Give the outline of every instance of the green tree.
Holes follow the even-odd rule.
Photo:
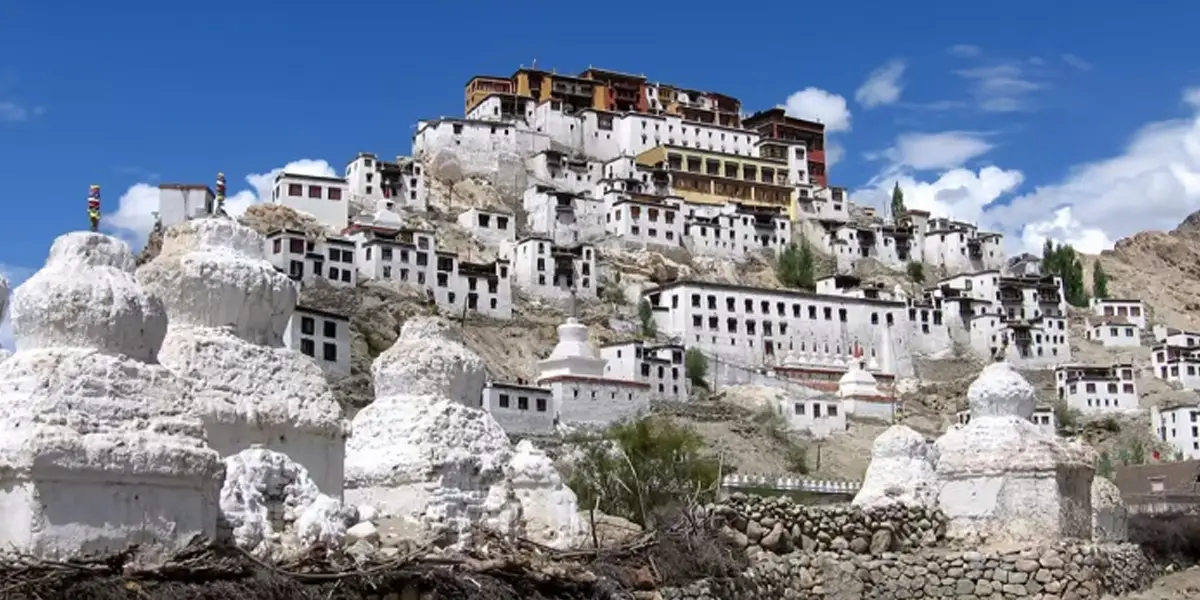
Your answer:
[[[776,266],[776,275],[780,282],[788,287],[810,291],[815,290],[815,257],[806,239],[802,237],[799,243],[790,244],[780,256]]]
[[[911,261],[906,265],[907,273],[911,280],[919,284],[924,282],[925,278],[923,270],[923,263],[915,261]]]
[[[657,509],[687,503],[691,498],[701,503],[714,501],[717,492],[720,467],[719,460],[706,452],[703,439],[694,431],[662,417],[645,416],[613,424],[597,438],[584,441],[580,446],[580,452],[567,477],[568,484],[577,495],[581,507],[596,508],[605,513],[622,517],[649,528],[653,527],[652,516]]]
[[[906,210],[903,192],[898,183],[896,182],[893,189],[891,201],[891,208],[893,221],[898,221],[906,214]]]
[[[1109,279],[1098,258],[1094,261],[1092,295],[1096,298],[1105,298],[1109,297],[1108,288]]]
[[[1098,474],[1106,478],[1110,479],[1112,478],[1114,469],[1111,458],[1106,451],[1100,453],[1097,469]]]
[[[1084,287],[1083,267],[1080,258],[1072,246],[1068,244],[1055,246],[1052,241],[1047,240],[1043,248],[1043,269],[1045,273],[1060,277],[1063,283],[1063,293],[1067,302],[1074,306],[1086,306],[1088,302],[1088,296]]]
[[[708,373],[708,359],[699,348],[689,348],[685,354],[685,374],[694,388],[703,389],[709,388],[706,378]]]
[[[1146,463],[1146,451],[1144,443],[1139,440],[1134,440],[1130,445],[1130,451],[1129,453],[1131,464],[1136,465],[1141,465]]]
[[[642,338],[653,338],[657,336],[657,331],[655,323],[653,309],[648,300],[643,299],[638,306],[638,319],[640,324],[641,334]]]

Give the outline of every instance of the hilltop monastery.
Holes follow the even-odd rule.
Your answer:
[[[1072,364],[1063,284],[1031,257],[1005,257],[1000,234],[917,209],[893,215],[855,204],[845,189],[831,184],[825,156],[825,126],[774,107],[748,114],[738,99],[724,94],[653,82],[644,76],[590,68],[575,75],[522,67],[509,76],[474,76],[465,85],[463,115],[418,121],[410,154],[391,161],[365,151],[349,160],[342,177],[326,178],[283,172],[276,177],[269,200],[314,216],[329,232],[315,241],[294,230],[267,234],[265,255],[274,267],[302,285],[319,278],[335,286],[354,287],[361,279],[391,280],[419,285],[444,312],[504,320],[513,315],[513,289],[543,301],[594,300],[616,282],[600,257],[604,247],[687,250],[691,255],[738,260],[753,252],[779,253],[800,240],[834,259],[838,274],[818,281],[814,292],[681,280],[654,287],[620,289],[620,294],[651,306],[657,339],[622,342],[592,350],[585,328],[571,321],[560,327],[560,344],[540,365],[536,381],[488,381],[478,402],[513,433],[545,433],[562,423],[601,423],[638,410],[655,400],[686,400],[691,392],[683,357],[691,348],[705,353],[718,383],[784,385],[805,399],[783,410],[797,428],[837,431],[848,414],[889,418],[897,414],[896,381],[914,376],[913,358],[964,350],[982,358],[1002,356],[1018,366],[1055,369],[1059,399],[1089,413],[1139,409],[1130,365],[1083,366]],[[1154,345],[1155,375],[1200,390],[1200,333],[1153,329],[1140,300],[1098,299],[1091,303],[1087,339],[1109,347]],[[412,226],[408,214],[429,212],[432,181],[486,180],[504,196],[509,208],[465,206],[449,217],[495,252],[496,260],[480,261],[440,249],[437,232]],[[300,307],[286,328],[285,341],[337,377],[349,372],[346,317]],[[900,270],[917,261],[948,275],[916,295],[866,284],[849,273],[863,258]],[[159,216],[165,227],[213,213],[217,198],[206,185],[162,185]],[[1156,432],[1191,456],[1200,457],[1200,432],[1167,426],[1200,413],[1200,405],[1155,412]],[[1053,429],[1053,415],[1043,408],[1032,419]]]

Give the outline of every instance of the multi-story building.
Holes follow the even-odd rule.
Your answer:
[[[684,214],[683,245],[693,254],[725,257],[738,259],[755,250],[766,250],[775,255],[783,252],[793,241],[793,225],[784,210],[777,208],[767,208],[730,202],[722,206],[698,205],[684,202],[681,206]]]
[[[1200,332],[1188,331],[1167,327],[1163,325],[1155,325],[1152,329],[1152,333],[1156,342],[1167,345],[1185,348],[1196,348],[1200,349]]]
[[[348,200],[348,187],[344,179],[282,172],[276,176],[273,185],[271,201],[313,216],[323,225],[336,231],[340,231],[347,226],[349,217]]]
[[[375,154],[361,152],[346,165],[345,174],[350,199],[367,208],[373,207],[380,200],[388,200],[399,206],[418,211],[427,210],[427,181],[423,166],[411,157],[398,157],[395,162],[382,161]]]
[[[1192,401],[1161,407],[1151,406],[1151,425],[1152,429],[1162,441],[1167,442],[1181,453],[1186,459],[1200,459],[1200,401]]]
[[[1200,389],[1200,347],[1174,344],[1170,343],[1162,343],[1151,348],[1151,369],[1155,376],[1166,381],[1175,382],[1187,389]]]
[[[943,309],[942,313],[950,323],[949,337],[969,348],[979,357],[993,357],[1007,346],[1007,360],[1028,365],[1050,366],[1069,360],[1070,356],[1066,318],[1066,306],[1061,279],[1056,277],[1003,277],[997,269],[948,277],[926,291],[926,300]]]
[[[526,225],[530,231],[549,238],[557,245],[566,246],[596,241],[605,235],[605,200],[587,195],[559,190],[549,186],[536,185],[527,189],[523,196],[523,205],[526,215]]]
[[[1148,325],[1145,305],[1141,300],[1131,299],[1092,298],[1089,303],[1094,315],[1100,317],[1120,319],[1137,327],[1138,331],[1147,329]]]
[[[505,242],[513,242],[516,238],[516,225],[514,216],[507,211],[477,208],[469,208],[458,215],[456,220],[459,225],[487,244],[497,246]]]
[[[807,187],[806,162],[793,155],[783,159],[734,155],[667,143],[637,154],[637,162],[642,167],[667,173],[672,194],[682,197],[687,203],[703,205],[723,205],[729,202],[736,202],[744,205],[793,212],[799,186]],[[798,178],[801,183],[793,183]]]
[[[684,401],[688,399],[690,386],[687,378],[684,360],[685,348],[680,345],[648,345],[639,340],[607,344],[599,348],[600,358],[606,361],[605,376],[618,379],[637,381],[648,384],[651,397],[674,401]]]
[[[357,266],[362,277],[413,284],[423,289],[427,295],[440,309],[453,313],[474,313],[499,319],[511,319],[512,303],[509,261],[502,259],[486,263],[478,263],[465,260],[453,253],[437,250],[437,238],[434,232],[405,227],[400,216],[386,207],[387,201],[381,201],[374,213],[359,215],[346,232],[358,244]]]
[[[818,123],[788,116],[783,108],[774,108],[758,112],[742,121],[744,126],[757,132],[763,141],[764,154],[771,153],[778,155],[788,152],[797,152],[806,162],[805,170],[815,185],[822,187],[828,186],[828,181],[825,152],[825,124]]]
[[[539,297],[553,299],[565,299],[573,296],[581,299],[597,297],[596,267],[597,258],[595,248],[587,244],[568,246],[558,246],[548,237],[525,237],[512,244],[506,244],[501,246],[501,255],[508,257],[513,269],[513,283],[528,293]]]
[[[346,316],[305,306],[297,306],[284,333],[284,346],[313,358],[316,363],[329,374],[336,377],[344,377],[350,375],[350,322]]]
[[[215,196],[211,188],[203,184],[159,184],[158,189],[158,218],[163,228],[170,227],[187,220],[205,217],[213,215],[215,210]]]
[[[676,247],[687,242],[684,238],[685,222],[681,212],[682,203],[677,199],[630,193],[613,200],[609,206],[604,225],[606,232],[618,236],[622,242],[637,244]]]
[[[356,246],[354,240],[333,236],[315,238],[301,231],[284,229],[268,232],[266,236],[266,256],[273,266],[301,283],[309,283],[318,278],[336,286],[353,287],[357,285]]]
[[[1065,365],[1055,368],[1055,380],[1057,397],[1070,407],[1079,411],[1092,413],[1103,412],[1126,412],[1139,410],[1139,398],[1134,377],[1134,368],[1132,364],[1115,364],[1110,366]]]
[[[679,281],[645,291],[643,297],[653,308],[658,332],[679,343],[743,365],[771,364],[790,353],[848,354],[856,346],[863,348],[866,359],[879,361],[883,372],[908,377],[912,372],[912,355],[945,349],[950,343],[947,327],[942,322],[942,310],[902,302],[692,281]]]

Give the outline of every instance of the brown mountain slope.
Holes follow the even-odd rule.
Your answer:
[[[1151,309],[1154,322],[1180,328],[1200,329],[1200,212],[1189,215],[1176,229],[1169,232],[1152,231],[1142,232],[1116,242],[1113,250],[1106,250],[1098,256],[1101,264],[1110,277],[1109,295],[1113,297],[1142,299]],[[1094,257],[1088,257],[1085,264],[1087,286],[1091,286]]]

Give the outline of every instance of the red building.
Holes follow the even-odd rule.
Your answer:
[[[778,140],[786,142],[804,142],[807,148],[808,171],[812,182],[822,187],[828,186],[825,152],[825,125],[823,124],[787,116],[783,108],[775,108],[758,112],[743,120],[743,126],[756,132],[764,139]]]

